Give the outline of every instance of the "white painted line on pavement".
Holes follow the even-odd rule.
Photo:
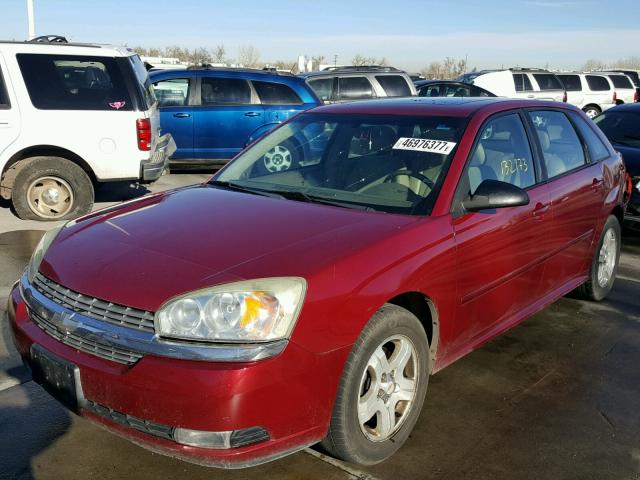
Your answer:
[[[348,465],[340,461],[316,451],[310,448],[306,448],[308,449],[302,450],[306,453],[317,458],[322,461],[331,465],[339,469],[348,474],[352,477],[358,480],[378,480],[378,478],[366,472],[359,470]]]

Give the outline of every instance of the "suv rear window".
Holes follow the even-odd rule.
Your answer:
[[[1,68],[0,70],[0,109],[6,109],[10,107],[10,104],[3,77],[3,74]]]
[[[373,98],[373,89],[371,84],[367,78],[363,77],[341,77],[339,80],[340,99],[352,99]]]
[[[411,96],[411,90],[404,77],[397,75],[381,75],[375,77],[385,91],[388,97],[392,97]]]
[[[608,81],[605,77],[596,75],[586,75],[586,79],[590,89],[593,91],[606,91],[610,90],[610,85]]]
[[[615,88],[632,89],[634,88],[629,78],[623,75],[612,75],[608,76],[610,77],[612,81]]]
[[[562,90],[563,86],[559,79],[553,74],[533,74],[534,77],[539,86],[540,90]]]
[[[558,76],[564,85],[567,91],[581,91],[582,89],[580,78],[578,75],[560,75]]]
[[[514,83],[516,92],[527,91],[532,91],[533,88],[529,79],[526,74],[513,74]]]
[[[132,110],[133,108],[129,92],[126,86],[119,66],[114,58],[70,55],[30,54],[17,54],[17,59],[32,103],[37,109],[70,110]]]
[[[239,79],[208,77],[203,77],[201,83],[201,105],[240,104],[251,104],[251,88],[246,80]]]
[[[289,87],[283,84],[270,82],[258,81],[252,81],[253,84],[260,99],[262,104],[273,105],[290,105],[303,103],[299,96]]]

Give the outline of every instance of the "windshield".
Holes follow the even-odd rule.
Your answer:
[[[620,112],[605,112],[594,119],[594,121],[612,143],[616,143],[630,146],[640,148],[640,113],[619,111]]]
[[[238,157],[213,179],[213,183],[233,188],[242,187],[254,193],[258,191],[274,193],[294,200],[333,204],[338,206],[395,213],[414,214],[429,214],[467,122],[466,118],[432,116],[412,117],[380,115],[371,116],[316,114],[300,115],[265,137]]]

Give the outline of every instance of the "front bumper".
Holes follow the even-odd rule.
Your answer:
[[[159,138],[151,154],[150,158],[141,162],[141,170],[140,177],[142,181],[149,182],[157,180],[162,174],[169,164],[169,159],[176,149],[176,144],[170,133],[168,133]]]
[[[350,349],[346,348],[322,355],[313,354],[290,341],[278,356],[257,361],[219,361],[187,360],[145,353],[134,364],[122,364],[82,350],[60,340],[34,322],[31,317],[38,314],[34,299],[47,303],[33,289],[27,305],[19,285],[10,294],[8,309],[9,318],[17,348],[27,365],[33,363],[32,352],[35,344],[77,368],[77,413],[148,449],[198,464],[228,468],[239,468],[263,463],[293,452],[319,441],[326,433],[340,373]],[[258,435],[260,442],[226,449],[201,448],[177,443],[172,435],[176,428],[210,432],[249,431],[257,432],[256,428],[262,429],[269,437]],[[95,340],[91,333],[78,330],[75,324],[61,322],[62,335],[83,334],[89,340]],[[21,281],[23,292],[30,288],[24,277]],[[66,318],[74,318],[74,312],[68,311]]]

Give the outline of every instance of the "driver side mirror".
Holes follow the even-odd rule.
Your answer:
[[[474,194],[469,197],[462,202],[464,209],[469,212],[482,210],[521,206],[529,204],[529,197],[526,191],[512,184],[496,180],[485,179],[477,188]]]

